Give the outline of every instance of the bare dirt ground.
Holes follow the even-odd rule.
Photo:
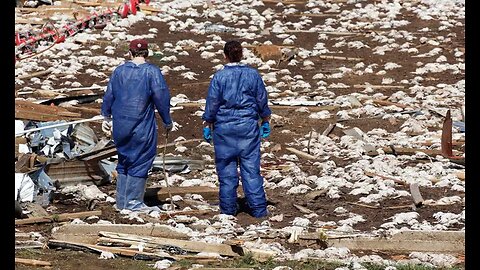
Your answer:
[[[311,220],[322,221],[338,221],[345,218],[333,212],[339,206],[364,217],[365,221],[353,225],[353,229],[363,232],[379,229],[381,224],[397,213],[412,211],[410,197],[400,196],[381,201],[375,209],[355,205],[363,195],[351,195],[349,187],[340,191],[341,198],[335,199],[323,195],[313,200],[309,199],[303,194],[287,194],[288,189],[277,188],[266,190],[272,216],[283,214],[284,218],[279,222],[270,222],[272,228],[282,228],[290,225],[295,218],[305,216],[293,204],[301,205],[311,210],[319,216]],[[324,120],[308,118],[308,113],[289,109],[272,109],[273,113],[289,120],[273,124],[272,133],[268,139],[272,146],[262,148],[264,153],[272,153],[274,158],[262,159],[262,174],[266,176],[272,166],[285,165],[286,161],[282,156],[292,154],[285,149],[298,139],[306,137],[313,130],[320,133],[324,131],[330,123],[334,123],[338,120],[334,109],[332,118]],[[417,75],[411,73],[417,66],[408,53],[386,51],[384,55],[372,54],[371,49],[361,48],[338,51],[342,57],[361,57],[366,66],[373,64],[383,65],[388,62],[398,63],[401,67],[389,71],[383,76],[374,73],[361,75],[350,73],[338,79],[329,78],[328,83],[342,83],[350,86],[368,83],[375,85],[381,84],[384,77],[394,78],[395,84],[403,80],[410,80]],[[53,269],[150,269],[147,262],[141,262],[125,258],[118,258],[114,260],[98,260],[98,255],[80,252],[46,250],[16,251],[20,255],[53,262]],[[213,68],[216,64],[201,58],[199,51],[192,48],[187,50],[189,55],[177,55],[176,66],[184,65],[197,74],[197,80],[193,82],[180,76],[180,72],[171,70],[165,77],[170,88],[172,97],[183,93],[192,101],[205,98],[207,92],[209,78],[214,72]],[[418,32],[425,27],[437,29],[439,22],[435,20],[422,20],[410,12],[403,12],[398,20],[408,20],[410,24],[395,28],[432,39],[438,36],[447,36],[451,37],[450,46],[442,43],[443,53],[449,63],[455,64],[454,48],[463,47],[465,42],[464,26],[454,26],[449,29],[449,33],[438,31]],[[191,39],[202,44],[210,40],[212,36],[195,34],[188,31],[169,31],[169,26],[163,22],[146,20],[132,26],[127,34],[136,35],[146,34],[151,27],[159,30],[156,38],[147,40],[163,48],[166,42],[173,44],[181,40]],[[356,62],[337,60],[326,60],[312,57],[315,69],[306,69],[300,64],[293,66],[283,63],[279,64],[278,69],[289,69],[292,77],[299,75],[314,87],[315,81],[311,79],[316,73],[333,74],[341,68],[353,68]],[[171,139],[181,136],[188,140],[202,138],[202,119],[194,113],[201,109],[197,107],[185,107],[172,113],[173,119],[183,126],[170,134]],[[343,125],[360,128],[364,133],[380,127],[390,133],[398,132],[403,123],[401,118],[394,122],[380,118],[363,117],[344,121]],[[57,207],[51,213],[87,211],[87,202],[57,194],[51,205]],[[433,214],[441,211],[459,213],[466,207],[462,202],[450,205],[421,207],[414,210],[419,214],[418,221],[436,222]],[[464,197],[464,192],[452,190],[449,186],[445,187],[420,187],[424,199],[438,200],[448,196],[457,196]],[[464,78],[464,74],[451,74],[447,71],[427,75],[422,85],[453,84]],[[98,218],[117,223],[140,223],[121,216],[109,203],[101,202],[94,208],[102,210],[102,215]],[[310,50],[316,45],[318,33],[297,32],[295,45]],[[212,149],[194,147],[194,144],[186,144],[188,150],[180,154],[185,158],[202,159],[203,154],[214,157]],[[310,175],[320,173],[321,169],[309,160],[300,158],[294,164]],[[16,226],[22,232],[37,231],[48,236],[54,224]],[[372,48],[379,45],[368,33],[355,36],[347,36],[348,41],[359,41]],[[321,248],[315,242],[290,244],[283,240],[282,244],[293,252],[306,248]],[[418,54],[429,52],[436,46],[414,39],[411,46],[418,49]],[[96,83],[102,85],[101,79],[84,74],[77,76],[77,81],[86,86]],[[240,225],[260,224],[265,219],[257,220],[241,212],[237,217]],[[361,89],[350,87],[331,89],[337,95],[346,95],[359,92]],[[282,44],[283,40],[273,35],[266,35],[254,40],[260,43],[270,41],[274,44]],[[265,3],[265,6],[253,7],[261,13],[268,8],[280,13],[285,8],[272,3]],[[357,160],[331,157],[338,167],[345,167]],[[311,25],[322,25],[329,17],[310,17]],[[99,187],[103,192],[113,195],[115,188],[114,183]],[[325,40],[325,47],[331,48],[338,41],[334,35]],[[236,39],[233,33],[214,33],[224,40]],[[154,56],[149,60],[161,66],[172,64]],[[391,96],[399,89],[380,89],[382,95]],[[191,179],[201,177],[202,172],[193,171],[184,177]],[[304,4],[295,4],[295,8],[301,13],[310,10]],[[298,22],[300,17],[286,16],[281,19],[285,22]],[[218,17],[212,17],[209,21],[233,27]],[[378,251],[376,254],[389,259],[403,254],[389,254]],[[340,137],[345,134],[336,127],[329,136]],[[353,4],[344,3],[340,9],[345,10],[354,8]],[[212,217],[218,213],[214,212],[197,217],[204,219]],[[397,185],[395,189],[409,191],[409,186]],[[463,228],[465,224],[457,224],[448,229],[455,230]],[[114,56],[124,57],[124,51],[117,49]],[[101,135],[101,130],[99,124],[90,125]],[[101,45],[101,48],[92,52],[102,55],[105,45]],[[91,103],[83,106],[99,108],[100,104]],[[162,179],[162,174],[153,174],[151,179]],[[424,62],[432,61],[439,56],[418,60]],[[16,269],[35,269],[31,267],[17,265]],[[464,145],[454,146],[455,150],[464,151]],[[168,147],[166,152],[175,153],[175,147]],[[158,141],[163,144],[164,138],[160,131]],[[463,104],[447,104],[452,108],[457,108]],[[379,1],[368,0],[364,4],[374,4]],[[281,149],[272,150],[273,145],[281,145]],[[209,200],[209,204],[216,205],[219,201]],[[370,33],[377,31],[384,31],[384,29],[371,29]],[[399,39],[394,42],[401,44],[406,40]],[[390,208],[393,206],[407,206],[404,208]],[[416,166],[404,162],[403,166]],[[410,161],[419,164],[426,161]],[[85,66],[83,70],[96,66]],[[439,126],[430,130],[440,130]],[[93,115],[83,114],[86,118]],[[281,130],[290,130],[289,134]],[[179,18],[185,21],[188,17]],[[91,33],[96,33],[101,30],[95,30]],[[218,45],[215,49],[222,50]],[[186,206],[179,203],[178,207]],[[210,160],[209,165],[215,165]],[[197,22],[202,20],[196,17]]]

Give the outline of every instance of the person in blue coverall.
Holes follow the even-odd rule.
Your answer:
[[[148,43],[142,39],[135,39],[130,42],[129,49],[132,59],[117,67],[111,76],[104,96],[101,111],[102,116],[109,119],[102,124],[103,131],[109,131],[111,126],[112,137],[118,152],[118,163],[116,169],[118,174],[116,186],[116,206],[118,210],[126,209],[134,211],[140,211],[161,210],[157,207],[149,207],[144,204],[144,196],[148,171],[150,170],[157,152],[157,125],[155,117],[155,109],[158,111],[167,133],[172,129],[173,123],[170,114],[170,92],[160,69],[155,65],[144,61],[148,55]]]
[[[219,190],[220,210],[222,214],[235,215],[239,212],[239,204],[237,204],[237,188],[239,184],[239,176],[237,170],[239,165],[243,190],[245,195],[247,212],[252,216],[258,218],[268,215],[266,197],[263,185],[263,178],[260,174],[260,146],[261,138],[267,138],[270,134],[270,127],[269,123],[271,111],[268,105],[267,91],[261,76],[257,70],[245,64],[240,63],[243,56],[242,47],[238,41],[228,41],[224,47],[225,58],[228,62],[223,68],[215,73],[210,83],[206,100],[205,113],[201,116],[205,123],[203,134],[204,139],[209,142],[213,139],[216,166],[219,182]]]

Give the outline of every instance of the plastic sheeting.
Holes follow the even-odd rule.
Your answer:
[[[15,200],[16,200],[20,202],[32,202],[33,200],[35,189],[35,185],[34,183],[28,174],[20,173],[15,173]]]

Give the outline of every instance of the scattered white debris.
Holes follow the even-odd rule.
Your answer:
[[[99,259],[114,259],[116,257],[113,253],[106,251],[102,251],[102,253],[100,255]]]

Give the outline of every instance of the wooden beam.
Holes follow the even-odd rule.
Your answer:
[[[176,260],[176,256],[166,255],[165,253],[159,254],[146,252],[142,252],[135,250],[125,248],[111,247],[96,245],[80,243],[70,241],[51,240],[47,241],[49,246],[54,247],[66,248],[76,250],[84,250],[93,251],[99,253],[106,251],[115,254],[128,257],[133,257],[140,256],[143,258],[152,260],[167,259],[171,259]]]
[[[18,79],[23,80],[25,79],[28,79],[34,77],[40,77],[51,73],[53,71],[51,70],[42,70],[44,71],[40,71],[29,74],[19,76],[14,79]]]
[[[410,192],[413,200],[416,207],[419,207],[423,204],[424,200],[422,197],[420,192],[418,183],[411,183],[410,186]]]
[[[379,177],[383,179],[395,181],[394,182],[401,185],[405,185],[406,184],[405,181],[397,179],[392,177],[380,175],[376,173],[368,171],[364,171],[364,174],[370,177]]]
[[[323,14],[311,13],[301,13],[299,14],[287,14],[287,16],[301,17],[305,16],[310,17],[330,17],[338,15],[338,13]]]
[[[318,158],[314,156],[304,152],[296,149],[294,148],[289,147],[285,149],[293,153],[298,156],[311,160],[319,160]]]
[[[356,61],[363,61],[363,58],[345,57],[340,56],[324,55],[321,55],[317,56],[321,59],[334,60],[339,60]]]
[[[355,86],[354,84],[354,88],[367,88],[378,89],[403,89],[406,87],[402,85],[369,85],[371,84],[360,85],[356,84]]]
[[[15,24],[23,24],[38,25],[42,25],[46,23],[48,21],[42,20],[38,20],[22,18],[15,18]]]
[[[407,155],[414,155],[418,152],[422,152],[430,156],[433,156],[442,155],[442,151],[441,150],[429,149],[411,148],[395,147],[393,149],[390,147],[383,147],[382,149],[385,153],[386,154]],[[377,155],[378,154],[372,153],[368,153],[368,155],[373,156]],[[460,151],[454,151],[458,153]]]
[[[113,239],[118,239],[140,241],[138,242],[160,245],[171,245],[176,246],[187,251],[194,252],[210,252],[219,254],[225,256],[236,257],[240,255],[234,251],[230,245],[220,244],[215,244],[195,241],[191,241],[165,238],[145,236],[139,236],[130,234],[114,233],[101,231],[99,234],[100,236],[107,237]]]
[[[34,266],[51,266],[51,263],[47,261],[36,260],[34,259],[19,258],[15,257],[15,263]]]
[[[152,7],[145,4],[139,4],[139,8],[141,11],[156,12],[161,12],[161,10],[157,8]]]
[[[178,187],[172,186],[169,188],[172,195],[179,195],[183,197],[187,194],[199,194],[206,199],[218,199],[219,189],[205,186]],[[151,187],[146,189],[145,197],[156,197],[158,200],[163,201],[169,198],[168,189],[165,187]]]
[[[73,213],[66,213],[55,215],[40,217],[35,217],[24,219],[19,219],[15,220],[15,225],[23,225],[41,223],[55,222],[68,221],[72,220],[76,218],[83,218],[91,216],[98,216],[102,214],[102,210],[98,210],[94,211],[81,212]]]
[[[138,235],[170,238],[179,239],[188,239],[188,235],[172,230],[170,226],[162,225],[148,225],[126,224],[66,224],[59,227],[52,234],[52,238],[56,240],[67,241],[73,241],[88,244],[95,244],[98,238],[99,231],[107,231],[121,233],[130,233]]]
[[[291,1],[287,0],[283,1],[279,0],[262,0],[262,2],[267,3],[281,3],[286,5],[291,4],[306,4],[306,1]]]
[[[393,105],[398,107],[401,108],[406,108],[410,106],[398,103],[392,102],[385,100],[374,99],[373,102],[375,104],[383,106],[389,106]]]
[[[56,106],[51,106],[33,103],[28,101],[20,100],[15,100],[15,119],[21,119],[39,121],[44,121],[67,120],[78,119],[82,114],[71,112],[64,108]]]
[[[465,253],[465,231],[403,231],[388,238],[374,237],[356,237],[340,239],[329,239],[328,242],[329,246],[338,247],[345,247],[351,250],[372,250],[383,251],[406,252],[427,252],[450,253]]]
[[[451,157],[453,156],[452,143],[452,123],[451,114],[450,110],[448,110],[445,117],[442,127],[441,142],[441,152],[444,157]]]

